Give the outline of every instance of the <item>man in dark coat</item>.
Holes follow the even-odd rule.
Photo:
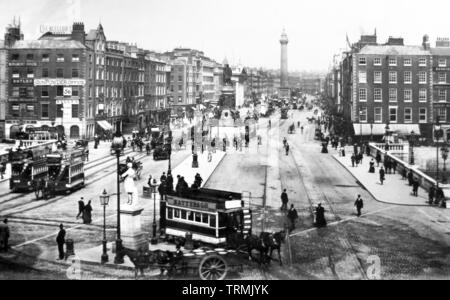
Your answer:
[[[58,247],[59,256],[58,260],[60,260],[64,259],[65,254],[64,252],[64,248],[66,232],[64,229],[64,228],[63,224],[60,224],[60,230],[57,236],[56,240]]]
[[[172,194],[173,192],[173,181],[174,183],[173,178],[171,172],[168,172],[166,183],[166,190],[167,194]]]
[[[392,160],[392,166],[393,174],[396,174],[397,164],[398,164],[396,160]]]
[[[298,220],[298,213],[296,209],[295,209],[293,204],[292,204],[290,209],[287,215],[287,217],[289,221],[290,225],[289,227],[289,231],[293,231],[295,228],[295,223],[297,218]]]
[[[160,178],[161,183],[162,182],[167,180],[167,177],[165,172],[164,171],[161,177]]]
[[[158,188],[158,191],[160,195],[160,200],[163,201],[166,193],[166,181],[162,180],[164,181],[161,181],[161,183]]]
[[[289,201],[287,193],[287,191],[288,190],[284,189],[282,194],[281,195],[281,200],[282,204],[281,209],[282,211],[286,211],[287,209],[287,205]]]
[[[385,171],[383,167],[381,167],[379,172],[380,180],[381,185],[383,185],[383,183],[385,179]]]
[[[326,227],[327,225],[327,223],[325,217],[325,209],[321,206],[323,205],[319,204],[318,205],[316,208],[316,219],[315,226],[320,228],[321,227]]]
[[[413,174],[411,170],[409,170],[408,174],[408,178],[409,186],[412,186],[413,184]]]
[[[351,157],[352,167],[356,167],[355,166],[356,159],[355,154],[351,154],[353,155]]]
[[[361,210],[363,207],[363,201],[360,194],[359,196],[358,194],[358,196],[355,202],[354,206],[355,206],[357,210],[357,214],[359,218],[361,215]]]
[[[285,147],[286,155],[287,157],[289,154],[290,146],[287,142]]]
[[[379,168],[379,165],[381,161],[381,155],[379,151],[378,151],[376,155],[377,168],[378,166]]]
[[[203,180],[200,174],[198,172],[195,177],[195,182],[199,188],[201,187]]]
[[[87,205],[85,207],[83,213],[83,223],[86,224],[91,224],[92,222],[92,210],[93,210],[91,205],[91,201],[89,201]]]
[[[417,178],[414,178],[413,183],[413,195],[417,197],[418,196],[419,182]]]
[[[78,215],[76,217],[77,220],[80,216],[82,216],[85,206],[84,199],[82,196],[81,198],[78,202],[78,206],[79,210],[78,211]]]
[[[433,202],[435,195],[435,187],[433,186],[431,186],[429,190],[428,197],[429,201],[428,202],[430,205],[434,203]]]

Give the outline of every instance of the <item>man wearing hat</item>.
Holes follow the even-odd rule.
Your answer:
[[[85,206],[84,199],[82,196],[81,198],[78,202],[79,211],[77,217],[76,215],[76,219],[80,219],[79,218],[83,213]]]

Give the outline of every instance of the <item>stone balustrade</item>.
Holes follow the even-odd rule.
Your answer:
[[[401,174],[405,168],[407,172],[410,170],[412,171],[414,178],[417,178],[419,182],[421,187],[427,191],[433,186],[436,186],[436,180],[426,174],[420,170],[418,166],[414,165],[410,165],[410,164],[404,161],[393,155],[392,155],[391,151],[386,152],[384,149],[384,145],[371,143],[369,144],[370,152],[371,156],[375,157],[378,152],[381,154],[382,162],[387,155],[391,160],[397,161],[397,166],[396,171]],[[439,186],[444,192],[446,199],[450,197],[450,185],[446,184],[439,183]],[[391,149],[392,144],[390,144],[388,149],[392,150]],[[377,146],[383,146],[382,148]],[[400,147],[396,148],[400,150]]]

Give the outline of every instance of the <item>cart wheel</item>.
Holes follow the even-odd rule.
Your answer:
[[[228,272],[228,267],[226,261],[221,257],[217,255],[212,255],[204,258],[201,262],[199,266],[199,275],[202,280],[224,280]]]

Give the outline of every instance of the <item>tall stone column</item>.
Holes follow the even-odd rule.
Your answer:
[[[281,98],[289,98],[290,96],[289,82],[288,73],[288,53],[287,49],[289,41],[286,33],[284,29],[280,39],[281,49],[281,64],[280,69],[281,73],[280,84],[280,93],[279,93]]]

